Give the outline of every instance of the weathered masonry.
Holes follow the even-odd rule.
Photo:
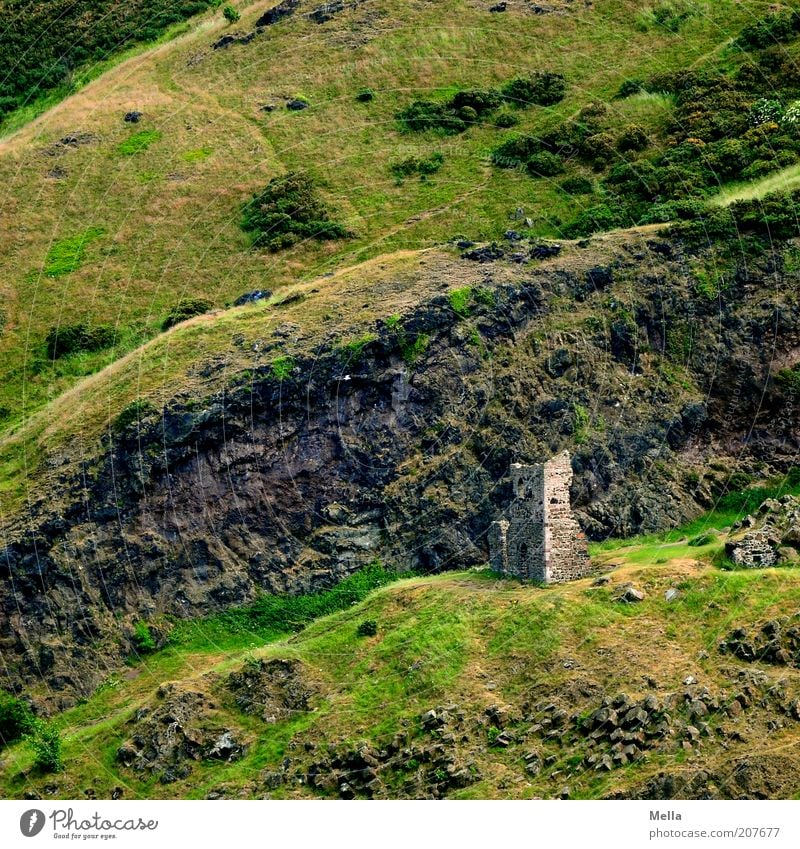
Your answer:
[[[570,501],[570,486],[573,476],[568,452],[564,453],[545,463],[530,466],[512,463],[510,471],[513,486],[514,498],[503,518],[491,524],[489,539],[491,568],[497,572],[543,583],[556,583],[578,579],[589,574],[590,564],[585,537],[572,512]]]

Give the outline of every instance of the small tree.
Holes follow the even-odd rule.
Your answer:
[[[226,21],[230,24],[234,24],[240,20],[240,14],[231,4],[224,6],[222,14]]]
[[[62,752],[62,743],[59,732],[54,724],[37,718],[33,721],[30,733],[26,735],[34,751],[34,766],[44,773],[63,771],[64,767]]]

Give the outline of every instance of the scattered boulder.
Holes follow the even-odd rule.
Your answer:
[[[125,113],[123,120],[128,123],[138,123],[142,117],[143,113],[142,112],[133,110]]]
[[[632,586],[629,586],[624,588],[620,595],[617,598],[618,601],[625,603],[637,603],[643,601],[645,598],[645,592]]]
[[[293,15],[300,4],[300,0],[281,0],[283,1],[270,9],[254,22],[256,27],[265,27],[275,24],[284,19]]]
[[[238,737],[238,732],[229,728],[214,726],[216,704],[202,691],[182,689],[178,684],[169,683],[159,686],[154,704],[150,707],[138,710],[131,721],[132,731],[130,738],[117,750],[117,759],[124,767],[157,775],[161,783],[169,783],[186,778],[191,772],[191,763],[206,758],[228,762],[241,758],[248,748]]]
[[[266,723],[274,723],[290,719],[298,713],[310,710],[310,701],[318,691],[309,681],[302,663],[298,660],[270,659],[259,659],[246,661],[241,669],[229,675],[225,682],[225,688],[234,695],[237,707],[245,713],[259,715]]]
[[[333,19],[336,14],[344,10],[346,5],[342,0],[332,0],[332,2],[325,3],[315,9],[308,15],[309,19],[319,24],[322,24]]]
[[[286,104],[286,108],[291,111],[300,111],[304,110],[308,108],[310,104],[306,101],[299,98],[289,100]]]
[[[557,256],[561,253],[562,247],[560,244],[540,244],[533,247],[530,252],[531,258],[541,260]]]
[[[244,294],[238,297],[234,302],[234,306],[241,306],[254,303],[269,298],[273,293],[269,290],[262,290],[258,289]]]
[[[468,251],[461,255],[465,259],[482,263],[492,262],[501,259],[504,255],[504,251],[493,242],[491,245],[479,247]]]

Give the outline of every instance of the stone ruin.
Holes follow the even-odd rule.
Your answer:
[[[489,536],[490,564],[492,569],[502,574],[547,584],[564,582],[588,576],[591,567],[585,538],[572,511],[570,501],[570,486],[573,475],[568,452],[564,452],[544,464],[530,465],[512,464],[510,469],[514,498],[504,517],[492,523]]]
[[[754,515],[749,515],[734,524],[725,545],[726,555],[735,566],[742,568],[764,568],[789,563],[797,564],[800,560],[800,499],[789,494],[777,499],[768,499],[762,503]]]

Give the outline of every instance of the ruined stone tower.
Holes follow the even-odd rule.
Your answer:
[[[507,575],[547,583],[557,583],[584,577],[589,573],[590,565],[585,538],[572,512],[570,502],[570,487],[572,476],[569,454],[565,452],[545,463],[531,466],[512,464],[510,469],[514,498],[503,518],[492,523],[489,536],[491,569]]]

